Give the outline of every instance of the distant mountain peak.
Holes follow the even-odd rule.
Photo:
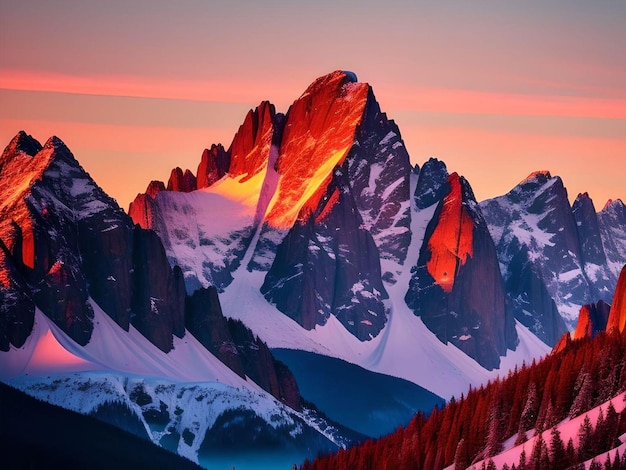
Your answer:
[[[545,180],[553,178],[549,170],[539,170],[538,171],[534,171],[528,175],[525,179],[520,182],[520,184],[523,184],[531,181],[538,180]]]
[[[612,200],[614,199],[608,199],[602,210],[603,211],[604,211],[616,208],[624,207],[624,204],[622,200],[618,198],[619,199]]]

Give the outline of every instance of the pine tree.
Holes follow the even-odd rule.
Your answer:
[[[611,446],[612,442],[607,442],[608,431],[604,417],[603,409],[601,407],[599,410],[595,428],[593,432],[592,441],[592,446],[594,454],[597,455],[611,448],[606,446]]]
[[[619,415],[616,411],[612,403],[613,402],[609,402],[607,409],[605,423],[607,430],[606,441],[609,446],[609,449],[613,447],[616,443],[619,424]]]
[[[542,434],[538,434],[536,438],[534,446],[531,455],[529,465],[530,469],[537,470],[549,469],[549,460],[547,447]]]
[[[556,427],[553,427],[551,431],[551,441],[549,450],[551,466],[556,469],[566,468],[569,464],[566,453],[564,444],[559,431]]]
[[[526,452],[524,448],[520,454],[518,468],[518,470],[526,470],[527,466],[526,468],[527,461],[526,463]]]
[[[620,459],[619,449],[616,449],[615,456],[614,454],[613,464],[611,468],[611,470],[619,470],[620,468]]]
[[[602,467],[602,465],[594,459],[591,463],[589,469],[590,470],[603,470]]]
[[[593,457],[593,429],[588,415],[585,415],[584,421],[580,426],[578,433],[578,460],[583,462]]]
[[[454,461],[455,469],[463,469],[467,468],[470,464],[470,460],[467,447],[466,440],[462,437],[458,444],[456,449]]]
[[[520,418],[518,434],[515,444],[519,445],[527,440],[525,432],[533,427],[537,419],[537,414],[539,405],[539,401],[537,395],[536,384],[533,382],[529,384],[527,397],[525,405]]]
[[[489,416],[488,427],[487,440],[485,452],[487,457],[491,457],[496,455],[501,452],[502,448],[503,432],[504,432],[502,423],[500,419],[502,408],[502,403],[498,400],[497,404],[491,408]]]
[[[568,441],[566,449],[566,453],[568,461],[570,464],[574,463],[574,462],[576,458],[576,452],[574,447],[573,440],[571,437]]]
[[[581,370],[582,378],[581,377],[582,384],[580,390],[576,396],[568,414],[571,419],[589,410],[592,406],[592,397],[593,387],[592,380],[589,374],[585,373]]]

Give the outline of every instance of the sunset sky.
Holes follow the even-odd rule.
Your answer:
[[[246,1],[171,0],[59,1],[0,0],[0,146],[4,146],[21,128],[42,142],[54,134],[64,140],[84,167],[124,208],[153,179],[167,180],[173,166],[196,170],[203,149],[220,141],[227,147],[248,110],[267,98],[283,113],[315,78],[337,69],[350,70],[371,86],[383,110],[397,122],[413,162],[420,164],[435,155],[469,180],[479,200],[505,193],[533,170],[546,169],[563,178],[572,201],[579,192],[588,191],[599,211],[608,198],[626,197],[626,2],[614,0],[496,1],[452,1],[432,2],[409,0],[345,2],[340,0]]]

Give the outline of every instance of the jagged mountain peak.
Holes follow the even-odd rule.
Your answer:
[[[167,190],[173,191],[184,192],[189,192],[193,191],[197,189],[197,184],[195,175],[188,169],[184,171],[179,167],[177,167],[172,170],[170,177],[168,181]]]
[[[418,180],[414,195],[415,203],[418,209],[424,209],[439,201],[443,197],[444,185],[448,177],[448,171],[445,163],[432,156],[422,167],[418,175]]]
[[[154,180],[149,183],[147,188],[146,190],[146,194],[153,198],[155,198],[158,193],[166,190],[166,188],[165,184],[161,181],[157,180]]]
[[[309,94],[317,94],[322,90],[329,87],[334,88],[338,86],[342,87],[343,85],[359,83],[356,74],[352,72],[340,70],[335,70],[314,80],[307,88],[300,98],[302,98]]]
[[[27,155],[33,156],[41,150],[42,146],[38,141],[21,129],[7,146],[3,152],[0,162],[3,162],[6,156],[12,155],[18,152],[21,152]]]
[[[538,170],[530,173],[525,179],[520,182],[520,184],[524,184],[528,182],[538,181],[542,181],[544,182],[547,180],[552,178],[550,171],[546,170]]]
[[[363,118],[370,88],[367,84],[354,82],[353,77],[338,71],[319,78],[310,85],[302,96],[291,105],[286,117],[276,169],[280,177],[276,191],[267,212],[266,221],[276,227],[286,228],[292,226],[298,217],[305,217],[313,213],[317,207],[331,178],[333,169],[343,163],[354,143],[356,130]]]
[[[626,206],[623,201],[619,198],[614,200],[613,199],[609,199],[606,203],[602,210],[603,211],[612,211],[610,210],[617,211],[624,210]]]
[[[210,186],[220,179],[228,172],[230,163],[230,154],[224,148],[222,144],[212,144],[210,148],[203,151],[200,163],[197,170],[197,188],[200,189],[205,188]]]
[[[249,110],[242,125],[238,129],[228,150],[229,160],[228,173],[233,177],[243,176],[242,181],[247,180],[264,170],[267,166],[270,147],[277,132],[276,125],[277,114],[274,105],[267,101],[263,101],[254,109]],[[220,148],[214,150],[216,158],[220,158]]]
[[[609,316],[611,306],[603,301],[601,300],[594,304],[586,304],[581,307],[578,322],[572,336],[572,339],[593,338],[599,331],[605,331]]]

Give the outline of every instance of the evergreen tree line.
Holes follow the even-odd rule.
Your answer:
[[[506,378],[498,378],[479,388],[472,388],[458,399],[453,398],[442,408],[435,407],[429,416],[419,412],[408,424],[390,435],[376,440],[369,440],[358,446],[306,462],[301,466],[301,470],[361,469],[426,470],[439,470],[454,463],[457,469],[465,469],[473,463],[496,455],[502,451],[504,441],[515,436],[515,444],[523,443],[534,434],[527,432],[534,428],[538,434],[553,427],[565,418],[578,416],[626,390],[626,334],[613,330],[608,333],[601,333],[593,339],[585,338],[571,342],[564,350],[510,372]],[[538,438],[529,457],[524,454],[515,469],[566,469],[614,447],[618,436],[626,431],[626,413],[617,414],[611,405],[599,418],[595,429],[587,418],[581,426],[578,446],[573,442],[563,443],[557,429],[552,429],[550,443]]]

